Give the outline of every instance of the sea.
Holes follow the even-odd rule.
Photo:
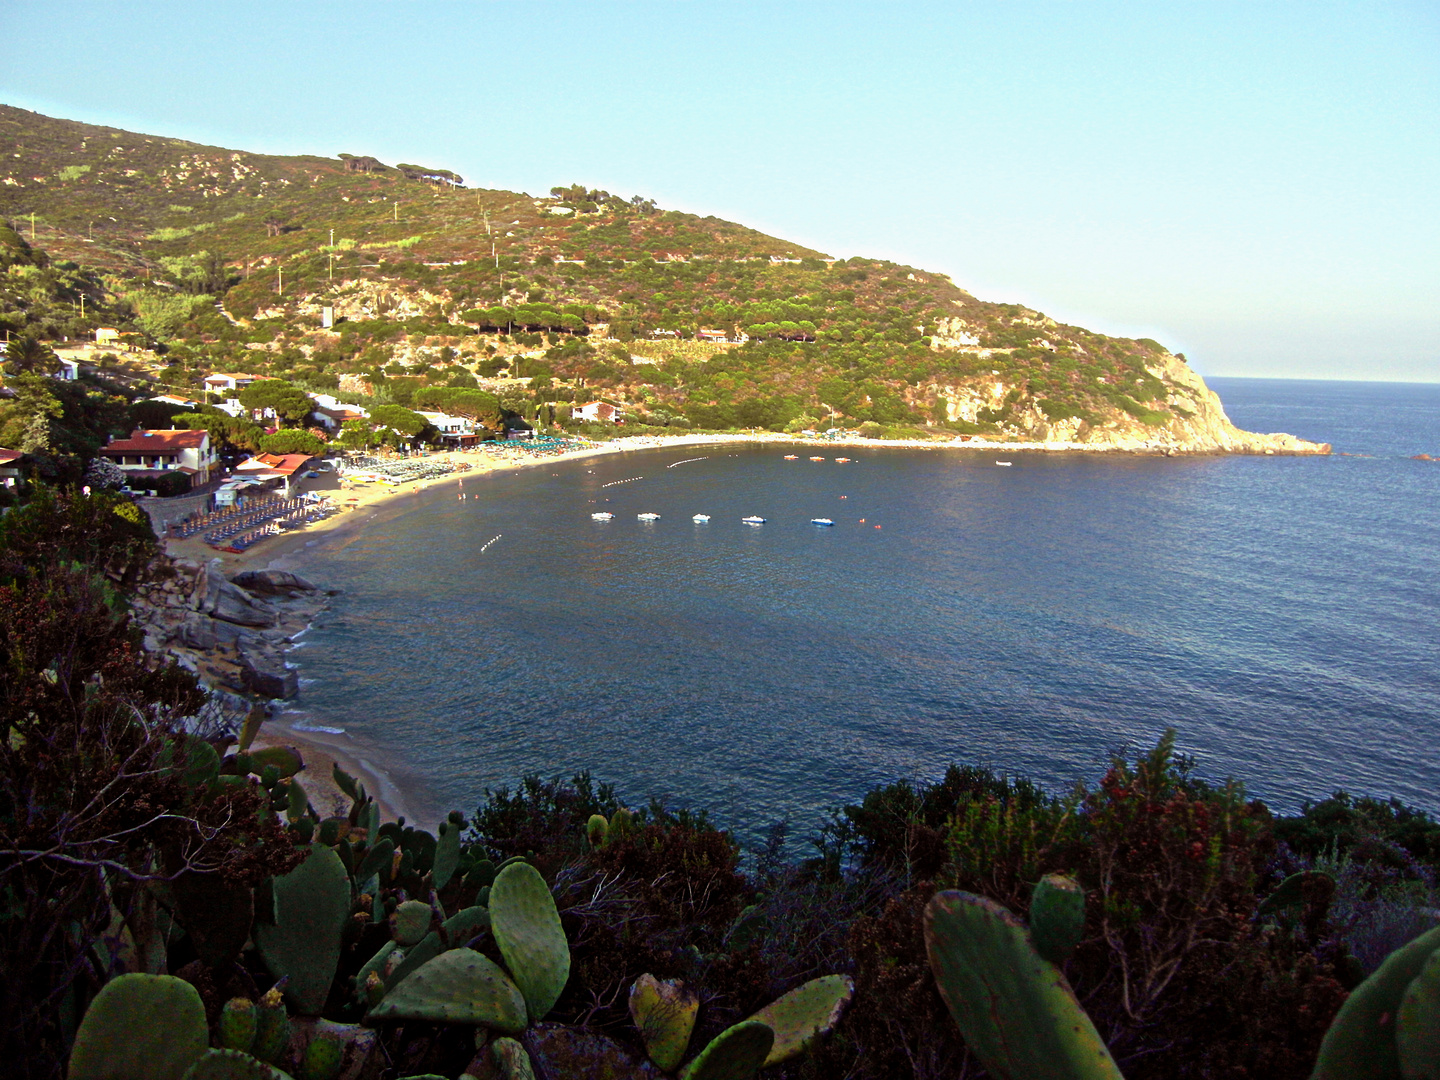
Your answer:
[[[346,740],[355,756],[396,779],[418,818],[476,809],[488,789],[513,788],[523,775],[590,774],[615,785],[625,802],[695,808],[752,840],[781,820],[798,836],[812,835],[834,810],[886,782],[937,779],[951,763],[985,765],[1061,792],[1101,777],[1112,755],[1148,750],[1168,727],[1204,778],[1242,781],[1248,793],[1287,813],[1342,788],[1440,812],[1440,466],[1414,455],[1440,455],[1440,384],[1210,379],[1238,427],[1333,443],[1332,457],[1141,455],[717,444],[609,455],[473,477],[395,499],[362,529],[312,548],[303,572],[343,593],[292,654],[303,688],[281,721]]]

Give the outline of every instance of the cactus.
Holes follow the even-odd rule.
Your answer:
[[[490,915],[486,908],[477,906],[465,909],[445,921],[442,925],[443,934],[431,931],[417,944],[407,951],[386,981],[388,987],[398,986],[403,980],[420,967],[449,948],[463,945],[490,927]]]
[[[1051,874],[1042,878],[1033,891],[1029,921],[1036,950],[1045,959],[1058,966],[1069,958],[1083,935],[1085,908],[1084,891],[1076,882],[1065,876]]]
[[[460,851],[460,834],[465,822],[464,817],[457,811],[452,811],[445,822],[440,823],[432,871],[432,885],[437,890],[443,889],[450,881],[459,865]]]
[[[527,1020],[525,1001],[522,994],[498,966],[481,954],[465,947],[448,951],[426,963],[387,994],[384,999],[367,1014],[367,1022],[406,1019],[480,1025],[509,1034],[517,1034],[525,1028]]]
[[[238,750],[241,754],[247,751],[253,742],[266,718],[266,711],[265,706],[258,703],[252,706],[243,724],[238,741]]]
[[[521,1044],[508,1037],[502,1037],[495,1040],[491,1045],[492,1058],[503,1080],[535,1080],[535,1074],[528,1054]]]
[[[180,1080],[193,1063],[206,1053],[210,1039],[204,1008],[197,990],[188,983],[170,975],[124,974],[107,983],[91,1003],[77,1030],[69,1064],[70,1080]]]
[[[607,845],[627,836],[634,830],[634,817],[632,812],[626,808],[620,807],[615,810],[610,819],[604,843]]]
[[[377,977],[385,968],[391,956],[399,947],[394,941],[386,940],[375,955],[360,968],[355,977],[356,999],[365,1004],[369,999],[369,977],[374,973]],[[383,993],[383,981],[381,985]]]
[[[343,1042],[333,1034],[321,1032],[315,1035],[306,1046],[301,1063],[300,1080],[334,1080],[340,1070],[344,1055],[345,1047]]]
[[[222,1007],[219,1024],[219,1038],[222,1048],[249,1053],[254,1044],[257,1027],[257,1015],[254,1003],[249,998],[237,997],[230,1000]]]
[[[371,843],[356,869],[355,880],[362,883],[373,876],[378,876],[382,885],[388,882],[395,848],[393,841],[388,838],[381,838]]]
[[[660,981],[647,972],[633,984],[629,997],[629,1012],[642,1037],[649,1057],[661,1070],[673,1070],[683,1058],[693,1032],[699,1005],[697,996],[686,990],[679,980]]]
[[[257,919],[254,929],[255,944],[267,966],[277,978],[290,977],[284,994],[300,1014],[317,1015],[324,1005],[339,962],[343,929],[350,915],[351,893],[349,877],[338,855],[329,847],[314,845],[305,861],[290,873],[274,880],[274,924]]]
[[[256,1033],[251,1052],[258,1060],[271,1063],[277,1061],[289,1044],[291,1028],[289,1018],[281,993],[282,986],[278,984],[261,997],[256,1010]]]
[[[1411,981],[1402,998],[1396,1023],[1396,1042],[1401,1071],[1406,1080],[1440,1080],[1440,948],[1436,948],[1430,955],[1420,973]]]
[[[252,767],[261,771],[262,779],[267,766],[274,766],[277,779],[292,777],[304,767],[303,758],[294,747],[272,746],[250,752]],[[274,780],[265,786],[273,786]]]
[[[1105,1045],[1060,970],[1036,952],[1026,926],[1000,904],[969,893],[948,891],[935,894],[927,906],[923,922],[927,951],[940,992],[968,1046],[991,1073],[1013,1080],[1122,1080]]]
[[[416,900],[408,900],[400,903],[391,919],[392,938],[401,945],[409,947],[415,945],[429,932],[433,916],[433,912],[429,904]]]
[[[853,995],[854,981],[846,975],[831,975],[812,980],[784,995],[749,1018],[763,1022],[773,1031],[774,1043],[762,1066],[767,1067],[790,1059],[806,1051],[819,1038],[833,1029]]]
[[[185,1074],[183,1080],[292,1080],[289,1075],[245,1053],[231,1049],[211,1049],[195,1062]]]
[[[1354,1077],[1411,1078],[1402,1072],[1397,1041],[1397,1019],[1410,986],[1426,969],[1428,962],[1440,947],[1440,928],[1435,928],[1390,954],[1378,969],[1351,993],[1335,1017],[1321,1044],[1318,1062],[1310,1080],[1350,1080]],[[1412,1004],[1423,993],[1423,984]]]
[[[306,793],[297,776],[293,776],[289,778],[286,812],[289,823],[293,825],[299,822],[305,814],[308,804]]]
[[[705,1047],[681,1074],[681,1080],[750,1080],[765,1062],[773,1046],[774,1034],[767,1024],[757,1020],[746,1020],[723,1031]]]
[[[593,849],[603,846],[609,829],[609,821],[602,815],[597,813],[590,816],[586,825],[586,838],[589,846]]]
[[[539,872],[527,863],[512,863],[498,874],[492,888],[489,903],[492,933],[512,977],[524,996],[529,1014],[534,1021],[542,1020],[562,993],[569,976],[570,952],[554,901],[549,889]]]

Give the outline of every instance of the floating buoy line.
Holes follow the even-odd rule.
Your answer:
[[[502,534],[497,534],[495,537],[488,541],[481,547],[480,552],[483,553],[492,545],[501,538]]]
[[[697,457],[680,461],[678,461],[666,466],[667,469],[688,463],[705,460],[708,460],[708,454],[707,456]]]
[[[635,481],[643,478],[643,476],[634,477],[610,482],[601,485],[601,489],[606,488]]]

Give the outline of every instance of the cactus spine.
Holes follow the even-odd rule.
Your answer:
[[[1121,1080],[1121,1074],[1060,970],[1036,952],[1027,927],[1004,907],[985,898],[958,891],[938,892],[926,907],[924,925],[927,950],[939,989],[967,1044],[989,1071],[1008,1080]]]

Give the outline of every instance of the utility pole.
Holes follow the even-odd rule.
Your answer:
[[[398,212],[399,202],[398,200],[393,204],[394,214],[394,221],[398,223]]]
[[[80,313],[83,321],[85,314],[85,301],[86,297],[83,291],[80,295]]]
[[[31,220],[32,244],[35,240],[36,233],[35,230],[35,212],[30,213]]]
[[[278,273],[279,276],[278,281],[278,289],[279,295],[283,297],[283,268],[279,268]]]
[[[330,242],[329,246],[333,249],[335,241],[334,238],[334,229],[330,228],[329,232],[330,236]]]

